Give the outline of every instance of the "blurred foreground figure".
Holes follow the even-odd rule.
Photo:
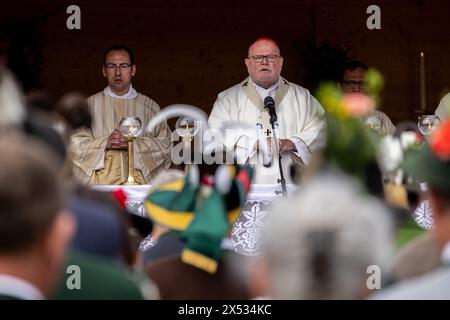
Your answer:
[[[450,289],[449,285],[450,279],[450,120],[446,120],[440,126],[430,137],[429,142],[423,145],[421,149],[415,153],[410,153],[406,158],[404,166],[405,171],[419,182],[426,182],[428,187],[428,195],[433,212],[434,227],[433,231],[433,237],[437,245],[441,255],[441,266],[433,271],[411,280],[402,282],[397,285],[382,292],[376,298],[387,299],[450,299]]]
[[[302,187],[301,192],[289,200],[280,203],[268,217],[264,236],[265,242],[265,254],[260,262],[255,266],[258,279],[253,279],[255,295],[266,296],[277,299],[361,299],[367,297],[374,286],[380,287],[387,278],[387,262],[391,252],[392,244],[391,223],[387,209],[380,201],[373,197],[362,193],[355,181],[336,172],[329,171],[314,178]],[[378,279],[370,278],[374,271],[379,275]]]
[[[156,224],[167,227],[166,232],[162,234],[155,247],[157,251],[151,258],[145,269],[149,276],[159,288],[162,299],[250,299],[247,289],[245,257],[237,254],[230,239],[232,225],[237,219],[250,187],[252,170],[249,166],[241,167],[230,165],[192,165],[185,177],[160,185],[149,194],[145,201],[147,213]]]
[[[7,69],[0,65],[0,135],[13,135],[20,132],[37,139],[41,142],[43,142],[54,151],[58,161],[58,165],[62,164],[65,154],[65,148],[62,140],[56,131],[51,128],[49,122],[47,122],[42,112],[35,112],[37,108],[35,104],[44,104],[49,101],[26,101],[14,75]],[[50,108],[47,104],[46,107]]]
[[[62,203],[56,169],[57,165],[52,153],[46,146],[36,141],[32,141],[18,135],[14,137],[0,136],[0,146],[2,153],[0,160],[0,223],[0,299],[42,299],[50,296],[56,283],[58,276],[62,274],[61,266],[65,257],[66,250],[74,230],[74,221],[70,214],[62,209]]]

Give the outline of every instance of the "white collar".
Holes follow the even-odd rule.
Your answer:
[[[263,100],[268,96],[272,96],[272,93],[277,90],[277,89],[279,85],[279,79],[277,82],[267,89],[261,87],[252,81],[250,77],[251,82],[255,85],[255,88],[258,93],[262,99]]]
[[[31,283],[23,279],[10,275],[4,274],[0,274],[0,294],[16,297],[21,299],[30,300],[43,300],[44,297],[41,291],[35,286]]]
[[[137,91],[133,88],[131,84],[130,83],[130,87],[127,93],[123,95],[120,96],[115,94],[110,88],[108,85],[103,91],[104,94],[111,97],[121,99],[132,99],[137,97]]]

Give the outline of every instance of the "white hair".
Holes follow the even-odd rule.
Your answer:
[[[0,66],[0,128],[7,126],[16,125],[21,124],[25,116],[25,108],[23,104],[23,97],[21,91],[16,82],[12,74],[4,67]]]
[[[369,276],[366,272],[369,265],[378,265],[382,271],[381,277],[387,277],[386,271],[392,248],[392,225],[387,209],[381,201],[362,193],[355,182],[346,177],[328,173],[317,177],[299,189],[298,194],[274,207],[265,224],[264,245],[269,267],[270,280],[274,298],[279,299],[352,299],[359,298]]]

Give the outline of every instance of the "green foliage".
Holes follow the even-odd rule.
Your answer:
[[[369,69],[365,74],[364,80],[365,84],[365,88],[369,96],[371,96],[375,101],[375,105],[380,107],[381,103],[381,92],[384,86],[384,79],[382,75],[378,70],[371,68],[369,68]]]
[[[328,113],[332,113],[339,117],[344,116],[344,111],[341,104],[342,94],[341,90],[337,87],[336,83],[332,82],[326,82],[322,83],[316,92],[315,96],[324,108]]]
[[[326,146],[323,153],[325,162],[330,165],[337,167],[360,180],[363,184],[367,184],[367,170],[373,165],[376,160],[376,146],[378,142],[379,136],[365,124],[363,120],[348,114],[342,100],[343,95],[335,83],[323,83],[317,91],[315,95],[327,112],[325,117],[327,125]]]
[[[350,117],[344,118],[339,118],[334,114],[330,113],[326,115],[327,127],[327,143],[324,151],[324,155],[327,162],[364,181],[366,178],[366,170],[369,165],[375,161],[375,146],[377,142],[377,135],[359,119]]]

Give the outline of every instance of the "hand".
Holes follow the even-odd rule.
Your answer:
[[[115,129],[108,138],[107,143],[105,148],[106,150],[110,149],[117,150],[127,150],[128,146],[128,143],[127,138],[125,138],[119,130]]]
[[[297,151],[295,144],[289,139],[278,139],[279,147],[280,152],[288,152]],[[269,149],[274,146],[272,146],[272,142],[273,138],[272,137],[268,137],[267,140],[267,144]],[[259,143],[257,142],[254,147],[255,151],[259,151],[260,147],[259,148]]]
[[[280,152],[293,152],[297,151],[295,144],[289,139],[279,139],[279,144]]]

